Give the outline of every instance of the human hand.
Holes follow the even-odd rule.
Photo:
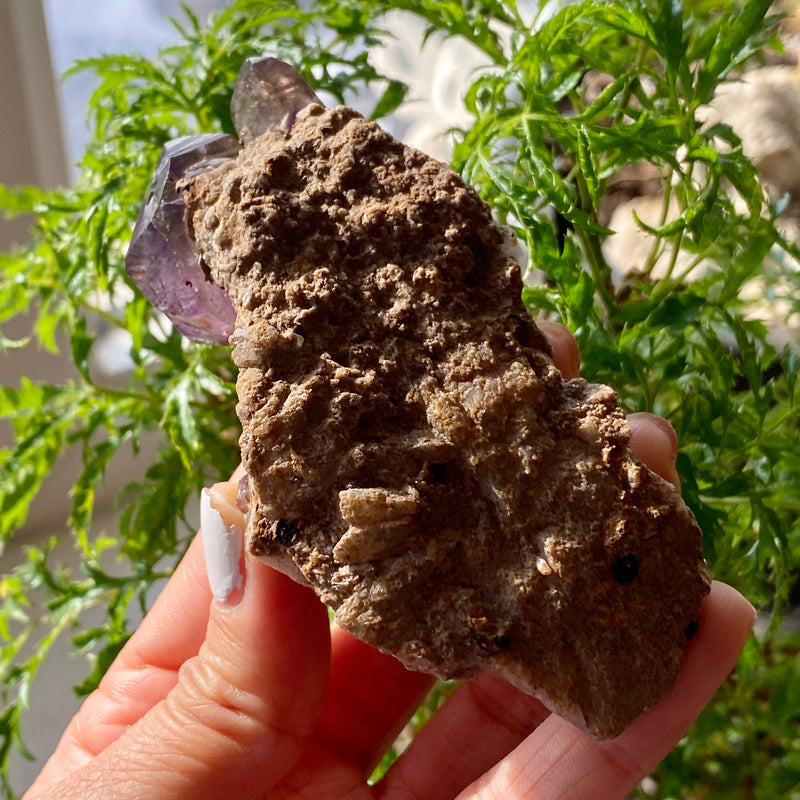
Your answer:
[[[502,680],[484,674],[462,684],[377,785],[368,787],[367,777],[432,685],[430,677],[407,671],[397,662],[328,623],[326,611],[312,592],[248,555],[245,559],[245,585],[226,602],[212,601],[201,544],[196,539],[145,620],[70,724],[57,749],[23,800],[155,799],[279,798],[283,800],[422,800],[512,798],[623,798],[672,748],[732,668],[755,617],[751,605],[731,588],[717,582],[704,602],[698,634],[688,643],[681,672],[670,694],[613,741],[597,742]],[[665,421],[644,413],[630,417],[633,451],[662,477],[677,483],[675,434]],[[566,378],[576,377],[580,361],[574,340],[560,325],[541,325],[554,347],[554,359]]]

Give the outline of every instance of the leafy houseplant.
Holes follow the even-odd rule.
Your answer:
[[[242,60],[267,51],[295,64],[317,89],[378,119],[408,100],[405,85],[379,75],[370,56],[386,36],[381,16],[391,9],[424,19],[428,37],[461,37],[484,55],[488,68],[477,73],[464,99],[472,124],[455,134],[454,165],[526,243],[534,269],[523,296],[536,316],[560,319],[574,331],[582,350],[585,377],[614,385],[628,411],[652,410],[670,419],[681,440],[679,464],[685,495],[704,529],[707,554],[714,576],[731,582],[769,615],[766,633],[751,640],[735,675],[642,792],[647,797],[800,797],[798,640],[780,625],[797,596],[800,559],[797,355],[793,348],[776,348],[742,291],[759,280],[774,288],[792,280],[797,251],[778,231],[782,203],[769,197],[734,131],[722,124],[703,126],[701,113],[719,89],[776,42],[766,0],[584,0],[541,14],[514,0],[319,0],[309,3],[236,0],[205,27],[187,9],[176,44],[152,61],[133,56],[104,56],[78,63],[72,71],[92,71],[99,82],[90,105],[92,133],[74,189],[0,188],[0,203],[9,213],[34,215],[29,244],[0,257],[0,321],[5,326],[33,306],[32,341],[0,337],[2,347],[67,347],[78,375],[65,385],[29,380],[0,389],[0,413],[12,423],[16,443],[0,456],[0,536],[5,544],[19,529],[54,463],[69,448],[79,448],[83,465],[73,484],[69,530],[82,565],[73,573],[53,562],[53,541],[31,549],[0,579],[3,710],[0,719],[0,763],[5,777],[11,750],[22,749],[21,724],[39,667],[57,636],[68,636],[91,663],[79,693],[89,693],[130,634],[131,612],[146,612],[150,587],[169,574],[193,536],[184,511],[205,483],[226,478],[237,462],[234,379],[227,349],[187,342],[161,320],[124,274],[124,252],[158,152],[165,141],[183,133],[232,129],[228,100]],[[664,213],[657,225],[640,224],[648,236],[649,256],[623,282],[614,279],[603,249],[610,235],[600,212],[614,176],[636,164],[649,164],[658,174]],[[119,529],[97,533],[92,523],[95,500],[114,456],[154,435],[161,444],[120,498]],[[124,382],[102,383],[93,368],[93,355],[107,330],[122,331],[129,342],[131,366]],[[440,686],[412,722],[421,725],[445,693]],[[84,622],[92,608],[104,611],[100,625]],[[790,292],[785,299],[796,312],[800,305]]]

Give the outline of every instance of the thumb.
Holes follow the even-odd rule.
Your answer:
[[[239,800],[260,797],[292,768],[312,733],[322,706],[329,669],[330,639],[326,609],[310,591],[247,554],[243,589],[234,592],[235,604],[213,601],[205,641],[197,656],[183,663],[176,686],[161,702],[96,757],[39,797],[66,800],[108,797],[143,800],[164,798],[202,800],[233,796]]]

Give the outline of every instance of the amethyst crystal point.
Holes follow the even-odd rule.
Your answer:
[[[235,314],[230,298],[225,290],[208,280],[199,262],[187,223],[184,203],[176,187],[180,180],[236,156],[240,148],[234,136],[222,134],[203,134],[183,137],[168,142],[160,154],[148,194],[138,218],[126,258],[126,268],[132,279],[155,307],[167,316],[181,333],[195,340],[213,343],[226,343],[234,328]]]
[[[238,75],[231,105],[231,111],[234,124],[242,140],[248,142],[271,130],[287,130],[291,128],[299,111],[313,103],[322,104],[318,97],[294,67],[274,57],[264,56],[247,59]]]

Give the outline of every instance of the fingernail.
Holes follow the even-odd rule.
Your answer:
[[[216,600],[222,603],[227,602],[233,592],[242,587],[242,578],[240,564],[243,546],[243,532],[236,524],[227,525],[221,514],[212,504],[212,498],[208,488],[201,491],[201,530],[209,585]]]

